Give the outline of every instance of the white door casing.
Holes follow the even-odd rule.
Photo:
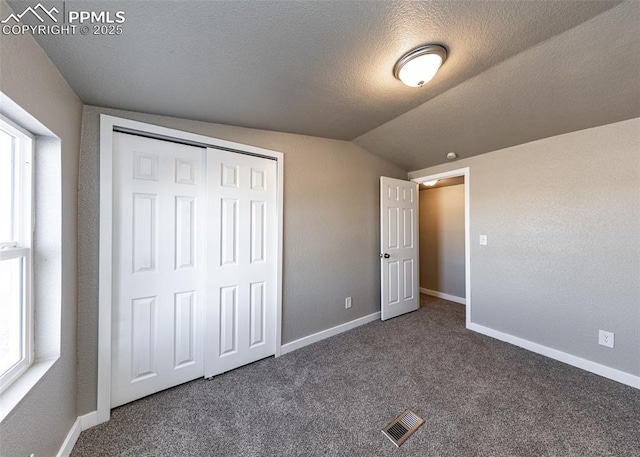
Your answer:
[[[115,407],[150,394],[203,376],[203,321],[206,296],[205,281],[205,185],[205,159],[206,149],[121,133],[113,133],[114,150],[113,265],[112,386],[111,406]]]
[[[466,319],[466,327],[471,329],[471,317],[472,313],[471,296],[471,267],[470,248],[471,244],[470,239],[470,167],[465,167],[435,174],[419,176],[413,176],[413,182],[420,184],[428,181],[441,180],[451,178],[460,177],[464,177],[464,210],[465,254],[465,289]]]
[[[206,328],[205,377],[209,377],[275,354],[276,348],[275,320],[278,296],[277,277],[278,266],[277,219],[277,164],[274,160],[213,149],[209,149],[208,174],[210,181],[208,208],[208,220],[209,234],[211,241],[208,247],[208,297],[206,317]]]
[[[112,366],[117,364],[115,354],[116,349],[113,344],[113,335],[119,323],[115,313],[117,296],[114,279],[119,260],[115,248],[119,236],[115,222],[117,209],[115,203],[116,190],[120,187],[118,172],[114,164],[115,149],[114,144],[118,132],[126,132],[145,138],[155,138],[202,148],[210,147],[230,151],[240,155],[252,155],[271,159],[276,165],[276,218],[272,223],[274,227],[276,250],[276,293],[275,316],[271,330],[275,335],[275,357],[281,354],[283,219],[283,189],[284,155],[280,152],[233,142],[122,118],[100,114],[100,194],[98,292],[98,333],[97,410],[84,418],[84,423],[94,425],[108,421],[110,417],[113,389]],[[199,260],[203,262],[207,249],[196,236],[194,250]],[[203,295],[197,295],[196,307],[205,305]],[[196,325],[201,325],[204,329],[202,313],[196,321]],[[206,218],[206,204],[205,211],[199,211],[197,218]],[[183,308],[190,308],[190,301],[184,297]],[[150,163],[143,164],[147,172]],[[163,245],[159,249],[166,250],[167,246]],[[200,352],[204,360],[204,348]],[[140,193],[154,193],[146,190]],[[148,303],[142,307],[151,308]],[[147,370],[144,366],[138,371]],[[206,287],[206,277],[203,281]]]
[[[417,183],[386,177],[381,177],[380,185],[381,229],[381,319],[385,320],[419,309],[419,299],[418,224],[418,187]]]

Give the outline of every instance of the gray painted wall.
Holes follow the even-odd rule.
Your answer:
[[[93,107],[85,107],[80,164],[79,233],[79,300],[78,405],[79,415],[96,410],[97,342],[98,205],[99,199],[98,137],[99,113],[103,113],[274,150],[284,152],[284,245],[283,344],[375,312],[379,311],[379,179],[381,175],[406,179],[407,172],[349,142],[214,124]],[[348,310],[344,310],[344,298],[352,296],[353,306]]]
[[[640,374],[640,118],[553,137],[410,173],[410,178],[470,166],[471,293],[471,321],[475,323],[635,375]],[[615,350],[597,345],[598,328],[615,332]],[[478,246],[479,234],[488,234],[488,246]]]
[[[57,453],[76,418],[76,378],[77,242],[77,211],[78,157],[80,146],[80,129],[82,118],[82,104],[61,76],[56,68],[30,35],[13,36],[0,35],[0,90],[29,113],[61,139],[62,207],[62,278],[61,355],[59,359],[40,381],[0,425],[0,455],[5,456],[49,456]],[[0,17],[5,17],[11,12],[3,0],[0,3]]]
[[[465,261],[464,184],[451,186],[419,190],[419,205],[420,287],[458,297],[465,298]]]

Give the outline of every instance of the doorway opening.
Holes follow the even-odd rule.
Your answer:
[[[419,184],[419,221],[420,243],[420,293],[465,305],[466,327],[470,324],[471,310],[469,207],[469,167],[415,178],[411,181]]]

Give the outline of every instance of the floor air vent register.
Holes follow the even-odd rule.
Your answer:
[[[424,420],[408,409],[402,413],[381,431],[398,447],[402,445],[424,422]]]

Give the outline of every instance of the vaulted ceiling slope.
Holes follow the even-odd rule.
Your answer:
[[[409,170],[417,170],[445,162],[447,152],[456,152],[460,158],[468,157],[543,138],[633,118],[640,117],[640,1],[631,1],[616,7],[558,36],[537,45],[503,62],[441,94],[427,102],[356,139],[355,143]],[[637,146],[640,155],[640,131]]]
[[[505,1],[225,1],[41,0],[45,7],[59,10],[60,19],[67,20],[70,11],[124,12],[121,35],[94,35],[93,25],[87,35],[36,34],[35,38],[85,104],[263,129],[350,140],[410,170],[443,161],[440,153],[455,150],[463,157],[534,138],[630,116],[630,83],[626,78],[633,72],[637,53],[637,1],[626,4],[607,0]],[[403,53],[423,43],[441,43],[449,49],[449,58],[434,80],[421,90],[406,87],[392,76],[393,65]],[[16,14],[35,4],[34,0],[8,0]],[[26,14],[20,21],[38,25],[34,15]],[[607,100],[610,85],[615,85],[615,98]],[[603,112],[592,111],[604,98]],[[613,101],[624,105],[610,113]],[[623,65],[621,72],[603,67]],[[500,142],[490,139],[502,134]],[[538,55],[543,48],[551,52]]]

